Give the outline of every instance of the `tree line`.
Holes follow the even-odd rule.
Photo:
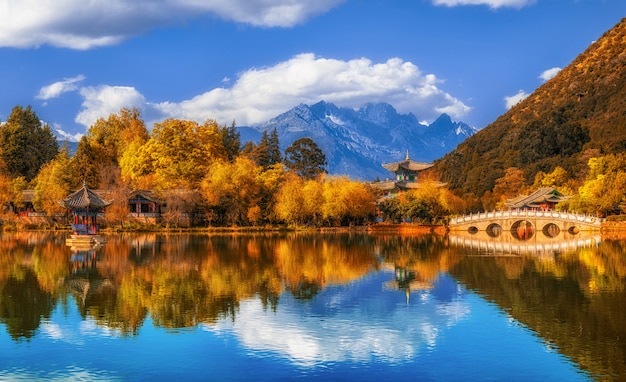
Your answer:
[[[530,193],[540,187],[554,187],[573,198],[559,208],[581,212],[610,214],[623,206],[626,181],[626,154],[590,155],[583,183],[577,182],[561,166],[549,173],[538,172],[530,183],[521,169],[510,167],[496,180],[494,187],[478,197],[442,188],[435,173],[422,177],[418,189],[404,192],[393,198],[383,198],[370,183],[353,180],[346,176],[327,175],[325,153],[309,138],[298,139],[282,153],[276,129],[264,132],[258,143],[241,141],[234,122],[229,126],[221,126],[211,119],[203,123],[177,119],[168,119],[158,123],[149,132],[137,109],[122,109],[117,113],[97,120],[80,140],[73,156],[67,145],[60,147],[49,125],[43,125],[31,107],[16,106],[7,120],[0,124],[0,201],[3,222],[17,221],[8,206],[24,207],[23,190],[34,190],[33,204],[36,211],[52,216],[67,213],[58,202],[85,183],[90,188],[105,190],[113,203],[106,211],[107,222],[121,225],[128,224],[128,195],[134,190],[151,190],[167,208],[162,215],[163,222],[170,225],[181,224],[183,216],[192,216],[197,224],[219,226],[259,226],[283,224],[298,226],[330,226],[367,224],[381,218],[390,222],[410,221],[425,223],[440,223],[448,215],[472,211],[505,208],[504,201],[520,194]]]
[[[0,203],[4,206],[3,221],[11,220],[11,213],[5,206],[23,207],[22,190],[34,189],[33,203],[35,210],[51,216],[67,212],[57,202],[84,184],[89,188],[105,190],[113,203],[106,211],[107,221],[124,224],[128,212],[128,196],[132,190],[151,190],[167,208],[163,216],[167,224],[179,224],[182,216],[193,216],[204,224],[249,226],[270,224],[317,225],[362,224],[374,217],[376,194],[367,184],[344,177],[327,176],[325,155],[311,138],[298,139],[282,153],[276,129],[263,133],[259,143],[249,142],[242,144],[234,123],[230,126],[221,126],[211,119],[202,124],[189,120],[168,119],[155,125],[149,132],[137,109],[122,109],[119,113],[97,120],[80,140],[72,156],[67,145],[60,147],[49,126],[43,125],[32,108],[16,106],[7,121],[0,125]]]

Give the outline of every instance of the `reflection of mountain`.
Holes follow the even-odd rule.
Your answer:
[[[321,292],[308,304],[302,304],[287,296],[281,299],[281,309],[275,312],[267,312],[257,300],[248,300],[241,304],[238,320],[222,319],[212,326],[206,326],[206,330],[219,332],[231,330],[250,351],[275,352],[297,364],[308,365],[342,361],[364,362],[374,358],[391,363],[400,362],[415,356],[426,348],[434,348],[439,337],[448,327],[452,326],[469,314],[469,304],[463,301],[464,292],[455,287],[455,295],[443,301],[436,298],[435,290],[443,289],[443,295],[448,295],[450,279],[443,274],[433,283],[433,291],[422,291],[423,295],[407,306],[404,300],[404,294],[398,290],[379,293],[383,284],[393,277],[392,273],[383,272],[354,283],[347,287],[330,287]]]
[[[549,257],[536,253],[517,254],[506,256],[472,256],[479,252],[474,248],[452,247],[461,259],[450,270],[450,274],[462,284],[496,304],[514,318],[532,330],[592,374],[602,379],[621,376],[626,369],[626,349],[621,339],[626,338],[626,318],[624,314],[626,283],[626,249],[623,242],[610,242],[604,241],[591,246],[555,252]]]
[[[623,241],[605,241],[576,249],[566,247],[547,256],[529,252],[507,256],[476,256],[477,250],[456,245],[451,237],[342,234],[326,235],[287,234],[247,235],[151,235],[112,236],[98,252],[97,277],[82,273],[79,278],[88,278],[92,283],[84,300],[68,298],[72,289],[85,292],[85,284],[70,285],[63,283],[74,268],[67,265],[71,255],[63,240],[30,241],[27,236],[0,235],[0,322],[14,339],[29,338],[40,329],[55,330],[48,322],[42,327],[56,301],[76,308],[82,320],[103,330],[135,336],[149,316],[158,328],[205,327],[216,331],[229,328],[251,349],[260,349],[290,356],[297,363],[311,364],[326,359],[360,360],[368,354],[388,362],[422,351],[424,347],[441,341],[441,335],[461,319],[476,317],[468,309],[466,289],[475,291],[535,332],[593,373],[618,376],[626,370],[626,315],[626,247]],[[413,279],[428,284],[432,289],[414,288]],[[383,289],[389,281],[398,283],[398,289]],[[107,280],[107,285],[97,285],[96,280]],[[407,303],[405,291],[411,292]],[[391,270],[403,270],[397,275]]]

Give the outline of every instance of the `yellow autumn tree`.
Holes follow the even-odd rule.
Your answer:
[[[212,163],[219,160],[226,160],[228,156],[224,147],[217,122],[210,120],[201,125],[193,121],[169,119],[163,122],[155,124],[149,140],[143,147],[143,155],[149,155],[149,162],[154,175],[154,188],[159,189],[190,188],[196,188],[207,173]],[[145,160],[148,158],[142,158],[143,160],[140,167],[146,167]]]
[[[374,192],[363,183],[349,179],[348,177],[342,176],[340,177],[328,177],[324,183],[324,194],[323,216],[333,224],[355,224],[362,222],[375,213],[375,205],[376,197]]]
[[[284,167],[281,163],[277,163],[270,166],[259,174],[258,181],[260,188],[259,202],[258,203],[261,215],[259,219],[272,223],[276,219],[275,208],[275,196],[282,184],[285,173]]]
[[[120,159],[121,179],[133,189],[154,189],[154,173],[152,165],[151,153],[148,151],[149,147],[140,141],[133,141],[127,148]]]
[[[33,203],[36,210],[45,212],[48,216],[64,213],[65,209],[58,202],[65,198],[71,191],[71,183],[69,171],[70,167],[70,161],[67,149],[63,149],[57,157],[43,166],[34,180],[35,183]]]
[[[602,215],[610,214],[616,212],[626,204],[626,154],[619,154],[615,155],[609,155],[602,157],[592,158],[588,160],[589,171],[586,179],[583,185],[579,188],[578,193],[569,203],[570,209],[577,211]]]
[[[315,179],[306,180],[303,186],[303,218],[310,222],[313,225],[318,225],[323,217],[324,195],[324,185],[322,181],[324,178],[323,174]]]
[[[72,165],[73,186],[77,186],[85,181],[89,187],[96,187],[96,184],[102,173],[106,173],[109,168],[118,166],[126,150],[135,143],[142,144],[148,139],[149,134],[137,108],[130,109],[122,108],[118,114],[112,114],[107,118],[100,118],[88,129],[87,133],[79,142],[76,153],[71,159]]]
[[[494,208],[503,209],[504,207],[504,203],[509,199],[513,198],[521,193],[526,182],[523,170],[513,167],[505,169],[505,174],[496,180],[493,191],[491,201],[485,200],[484,202],[486,211]]]
[[[304,182],[297,174],[290,172],[285,174],[285,178],[275,197],[275,205],[274,207],[277,218],[284,221],[289,224],[299,225],[304,223],[306,216],[306,208],[304,200],[304,194],[303,190]]]
[[[258,180],[262,168],[249,158],[244,156],[238,156],[233,163],[223,160],[216,161],[209,167],[206,175],[200,184],[201,192],[208,206],[218,212],[226,224],[245,224],[250,223],[249,218],[257,220],[260,216],[256,216],[254,212],[258,206],[260,195],[261,185]]]

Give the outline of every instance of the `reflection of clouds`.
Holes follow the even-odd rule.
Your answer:
[[[41,326],[41,333],[52,339],[56,341],[61,341],[72,344],[79,345],[85,344],[84,341],[80,334],[76,332],[74,328],[70,326],[66,326],[64,327],[56,323],[48,322],[44,322]]]
[[[0,380],[5,381],[22,381],[26,382],[31,381],[42,381],[44,380],[49,382],[62,381],[87,381],[94,382],[105,381],[109,382],[121,380],[123,379],[109,375],[99,375],[98,373],[75,366],[68,369],[64,369],[50,375],[47,375],[43,378],[35,373],[20,369],[12,370],[0,370]]]
[[[119,335],[116,331],[103,325],[98,325],[93,319],[86,319],[78,323],[78,327],[74,325],[69,324],[62,326],[56,323],[47,321],[41,324],[41,333],[55,341],[60,341],[76,345],[84,345],[86,337],[114,337]]]
[[[95,320],[91,319],[87,319],[80,322],[80,331],[81,335],[95,336],[102,337],[114,337],[119,335],[119,332],[116,330],[103,325],[98,325]]]
[[[331,314],[312,314],[307,303],[289,301],[286,294],[275,312],[266,310],[257,298],[241,302],[236,321],[222,319],[214,325],[207,325],[204,329],[219,333],[231,332],[241,341],[242,345],[253,351],[272,352],[280,354],[294,363],[308,365],[327,362],[341,362],[346,361],[363,362],[375,359],[390,363],[401,362],[414,357],[424,348],[429,349],[436,347],[438,339],[447,328],[454,325],[469,314],[470,306],[459,295],[451,301],[442,302],[423,291],[419,297],[411,300],[411,304],[399,303],[385,309],[384,315],[364,308],[365,305],[387,307],[390,298],[395,297],[388,292],[360,299],[362,304],[343,304],[339,310],[336,305],[343,299],[336,296],[326,296],[326,307],[332,306]],[[342,293],[336,290],[327,289],[323,293]],[[397,294],[403,291],[393,291]]]

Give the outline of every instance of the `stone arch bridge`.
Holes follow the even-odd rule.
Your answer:
[[[583,231],[597,231],[601,230],[603,219],[593,216],[570,213],[566,212],[522,210],[510,210],[508,211],[497,211],[465,215],[451,218],[449,224],[449,231],[475,233],[483,231],[492,237],[497,237],[504,232],[510,232],[515,236],[523,239],[540,232],[549,237],[553,237],[562,232],[573,234]]]

